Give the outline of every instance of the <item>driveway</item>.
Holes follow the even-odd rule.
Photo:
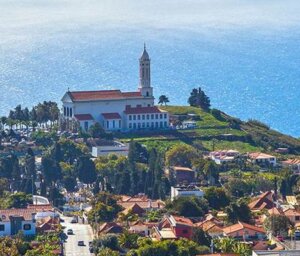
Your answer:
[[[69,222],[73,219],[70,217],[63,217],[65,216],[61,217],[65,220],[65,222],[61,224],[66,227],[65,229],[65,233],[66,233],[68,229],[72,229],[74,233],[74,235],[68,235],[68,239],[66,240],[65,247],[65,255],[68,256],[89,256],[94,255],[89,252],[89,248],[88,243],[93,240],[93,234],[91,226],[87,224],[83,224],[75,223],[73,224]],[[84,241],[85,245],[86,246],[79,246],[77,245],[78,241]]]

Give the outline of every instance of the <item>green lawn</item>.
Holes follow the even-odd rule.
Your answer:
[[[214,140],[214,144],[215,150],[219,150],[230,149],[238,150],[241,153],[252,152],[261,151],[262,149],[263,148],[256,147],[247,143],[239,141],[230,141],[218,140]],[[212,149],[213,151],[213,142],[211,141],[201,141],[204,147],[211,151]]]

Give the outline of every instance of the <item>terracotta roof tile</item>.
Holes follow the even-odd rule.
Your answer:
[[[88,101],[97,100],[116,99],[122,99],[131,98],[142,97],[141,93],[139,92],[122,92],[119,90],[101,90],[97,91],[77,91],[69,92],[70,98],[71,96],[72,101]]]
[[[75,117],[75,118],[80,121],[94,120],[94,118],[89,114],[77,114],[73,116]]]
[[[121,117],[119,113],[102,113],[102,116],[106,119],[121,119]]]
[[[250,229],[260,233],[266,233],[266,232],[263,228],[252,225],[246,223],[240,222],[238,222],[238,223],[224,228],[223,231],[226,234],[230,234],[234,232],[236,232],[240,230],[246,229]]]
[[[32,209],[23,208],[21,209],[10,209],[0,210],[0,219],[4,222],[9,221],[9,218],[13,216],[23,217],[24,220],[32,220],[33,214],[37,212],[36,211]]]

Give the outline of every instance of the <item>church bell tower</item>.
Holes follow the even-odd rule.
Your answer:
[[[144,43],[144,50],[139,60],[139,90],[144,97],[153,97],[153,89],[151,86],[151,82],[150,63],[150,59],[146,49],[146,45]]]

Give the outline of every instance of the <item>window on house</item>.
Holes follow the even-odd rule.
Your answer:
[[[146,96],[149,97],[149,92],[146,92]]]
[[[121,120],[119,120],[119,128],[121,128]]]
[[[167,114],[164,114],[164,118],[167,118]]]
[[[66,116],[66,107],[64,107],[64,116]]]
[[[136,123],[133,123],[133,128],[136,129]]]
[[[2,224],[0,226],[0,231],[5,231],[5,226],[6,225]]]
[[[156,128],[158,128],[159,127],[159,123],[157,121],[155,124]]]
[[[132,126],[132,123],[129,123],[129,127],[131,130]]]
[[[163,126],[163,122],[161,120],[160,124],[160,128],[164,127]]]
[[[151,127],[154,128],[154,122],[151,122]]]
[[[133,120],[136,120],[136,115],[133,115]]]
[[[107,128],[109,128],[109,121],[107,121]]]
[[[151,119],[154,119],[154,114],[151,114]]]
[[[149,107],[152,105],[148,104],[148,108]]]
[[[188,232],[189,231],[185,229],[183,230],[182,231],[183,234],[187,234]]]
[[[132,120],[132,116],[130,114],[129,116],[129,120],[131,121]]]
[[[145,115],[142,115],[142,120],[145,120]]]
[[[300,220],[300,216],[295,216],[295,220],[297,221]]]
[[[115,120],[113,120],[113,128],[115,128]]]
[[[149,122],[147,122],[146,126],[148,129],[150,125]]]
[[[89,126],[88,128],[88,122],[86,120],[84,123],[84,127],[85,131],[88,131]]]
[[[70,108],[70,117],[72,117],[72,108]]]
[[[24,224],[23,226],[23,230],[31,230],[31,224]]]
[[[164,118],[163,117],[163,114],[160,114],[160,119]]]
[[[140,120],[140,115],[139,116],[138,114],[137,119]]]
[[[138,129],[142,128],[141,127],[141,124],[139,122],[138,124]]]
[[[168,126],[168,125],[166,121],[164,123],[165,128],[166,127]]]
[[[158,119],[158,114],[155,114],[155,118]]]
[[[142,128],[145,128],[145,123],[142,123]]]
[[[148,113],[146,118],[147,118],[148,121],[149,119],[149,115]]]

